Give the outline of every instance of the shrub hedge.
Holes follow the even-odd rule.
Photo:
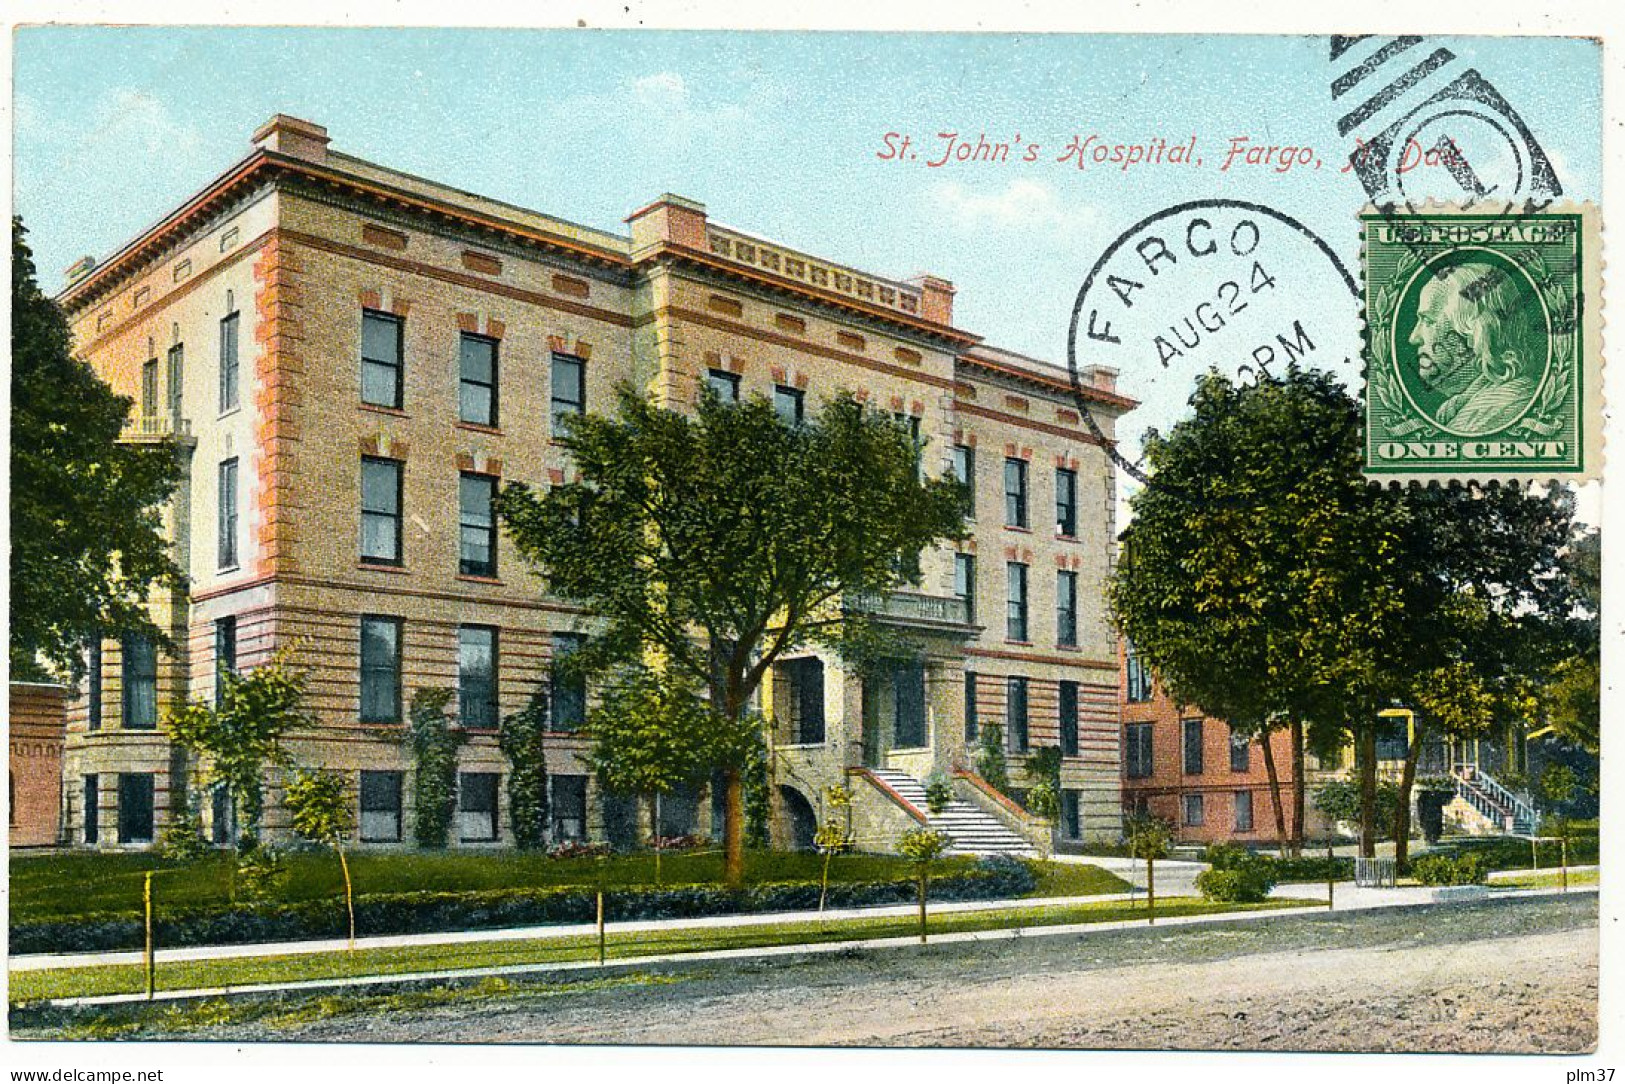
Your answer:
[[[1420,856],[1411,862],[1411,875],[1423,884],[1433,886],[1475,885],[1484,883],[1489,871],[1483,859],[1477,854],[1469,852],[1458,855],[1432,854]]]
[[[357,933],[361,936],[594,921],[595,891],[577,886],[536,889],[512,889],[466,892],[418,892],[366,895],[356,898]],[[344,937],[348,927],[342,898],[313,901],[262,903],[232,908],[157,913],[155,917],[155,942],[164,947]],[[711,884],[614,888],[605,896],[606,918],[616,921],[689,917],[734,913],[817,909],[820,896],[820,882],[806,880],[758,884],[736,892]],[[12,954],[139,950],[144,939],[141,917],[120,912],[76,920],[11,924],[10,942]],[[989,859],[968,872],[932,878],[929,896],[940,901],[1021,897],[1036,888],[1036,877],[1028,866],[1012,859]],[[855,907],[914,902],[917,885],[911,878],[831,884],[828,893],[829,907]]]
[[[1534,865],[1530,842],[1526,839],[1503,837],[1448,839],[1429,853],[1453,856],[1474,854],[1483,861],[1487,870],[1528,869]],[[1599,838],[1594,830],[1589,834],[1572,836],[1569,841],[1569,863],[1577,865],[1596,864],[1599,853]],[[1561,860],[1561,844],[1555,841],[1538,843],[1541,868],[1556,867]]]
[[[1354,861],[1351,857],[1331,857],[1307,855],[1295,858],[1287,858],[1255,853],[1242,846],[1234,844],[1214,844],[1207,848],[1204,858],[1216,872],[1243,868],[1252,864],[1262,864],[1267,867],[1274,883],[1306,883],[1353,879]]]
[[[1204,898],[1212,901],[1227,902],[1258,902],[1266,899],[1274,885],[1267,864],[1261,862],[1244,868],[1206,870],[1196,876],[1195,885]]]

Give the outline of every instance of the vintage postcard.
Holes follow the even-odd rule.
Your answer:
[[[1101,1050],[1590,1055],[1599,1050],[1604,355],[1604,41],[1562,28],[1512,37],[1468,20],[1444,34],[967,31],[24,24],[13,29],[8,1050],[19,1065],[150,1067],[79,1042],[230,1044],[245,1065],[275,1066],[311,1044],[530,1044],[541,1073],[570,1046],[1044,1048],[1071,1075]],[[1552,1080],[1612,1080],[1606,1057],[1539,1064]]]

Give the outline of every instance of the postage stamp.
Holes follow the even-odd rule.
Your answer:
[[[1388,480],[1585,480],[1599,476],[1601,447],[1599,223],[1594,206],[1570,204],[1537,211],[1482,205],[1428,207],[1412,212],[1366,210],[1361,216],[1363,295],[1366,317],[1365,474]]]

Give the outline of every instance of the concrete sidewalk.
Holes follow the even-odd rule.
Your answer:
[[[597,935],[594,923],[581,923],[361,937],[356,938],[356,950],[531,940],[548,940]],[[159,948],[154,959],[159,964],[187,961],[343,952],[350,948],[346,938]],[[686,929],[733,928],[820,921],[819,911],[742,913],[686,918],[609,922],[606,929],[617,934]],[[1132,892],[1066,897],[1039,897],[930,903],[931,915],[1058,907],[1089,903],[1141,901],[1145,894]],[[81,967],[142,964],[144,956],[141,951],[67,954],[33,954],[10,957],[7,967],[14,972]],[[918,913],[916,903],[828,910],[822,916],[826,921],[912,916]]]
[[[660,954],[612,960],[602,966],[593,961],[524,964],[234,986],[158,991],[151,1002],[177,1002],[217,997],[350,990],[461,982],[485,978],[581,973],[614,974],[654,966],[725,961],[817,956],[848,952],[921,947],[916,936],[901,936],[888,938]],[[1146,921],[1134,920],[1032,927],[931,935],[930,946],[1067,936],[1104,936],[1147,927]],[[1314,911],[1293,909],[1161,918],[1155,928],[1262,922],[1286,916],[1315,915]],[[54,999],[41,1003],[61,1007],[83,1007],[133,1004],[149,1000],[143,992]],[[1429,899],[1419,899],[1414,892],[1406,899],[1391,898],[1365,903],[1366,908],[1398,908],[1440,905]],[[1558,895],[1557,889],[1497,891],[1487,898],[1496,902]],[[1570,895],[1597,894],[1596,885],[1571,890]]]

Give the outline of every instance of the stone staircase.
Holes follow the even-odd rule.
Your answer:
[[[940,814],[930,814],[924,785],[908,774],[886,769],[869,769],[869,773],[904,803],[924,817],[931,829],[947,834],[951,841],[948,853],[981,856],[1001,855],[1030,858],[1040,857],[1029,842],[990,814],[963,800],[955,798]]]
[[[1539,827],[1537,811],[1521,796],[1511,791],[1475,765],[1461,764],[1455,766],[1452,773],[1458,799],[1473,810],[1489,827],[1491,831],[1526,837],[1533,836]]]

